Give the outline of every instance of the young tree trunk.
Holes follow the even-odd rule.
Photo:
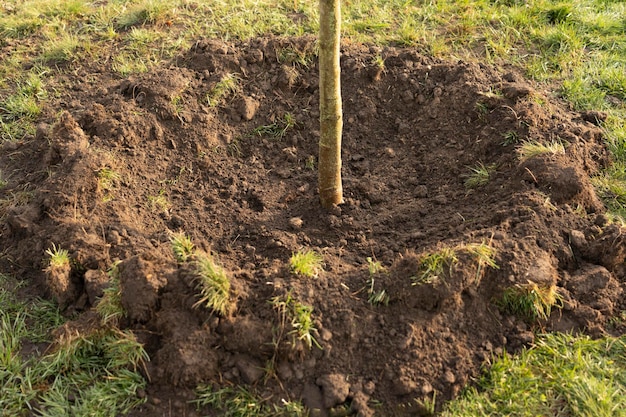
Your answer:
[[[320,200],[322,207],[327,208],[343,203],[343,194],[341,176],[341,143],[343,120],[340,81],[340,29],[341,23],[340,0],[319,0],[320,20],[319,51],[320,124],[319,162],[319,186]]]

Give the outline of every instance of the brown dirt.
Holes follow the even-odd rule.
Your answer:
[[[412,50],[344,45],[342,62],[345,123],[343,144],[345,204],[327,212],[318,207],[317,172],[306,165],[317,153],[319,111],[317,65],[279,63],[281,51],[313,51],[313,39],[263,39],[242,43],[199,41],[188,53],[151,72],[121,80],[105,64],[91,63],[77,71],[63,71],[50,80],[58,94],[40,121],[36,136],[2,146],[1,163],[11,182],[0,193],[16,203],[3,205],[2,271],[26,277],[72,313],[88,313],[107,284],[106,270],[119,259],[123,305],[128,313],[121,325],[134,330],[150,354],[148,402],[131,414],[136,416],[197,415],[188,402],[197,383],[251,386],[270,402],[297,398],[322,412],[346,402],[363,416],[371,415],[375,399],[385,404],[377,410],[383,414],[419,413],[419,409],[399,406],[436,393],[440,402],[454,397],[494,355],[532,344],[535,330],[582,331],[596,336],[625,330],[611,318],[626,308],[620,295],[626,279],[624,233],[609,222],[588,178],[609,162],[601,133],[592,115],[575,113],[522,78],[514,68],[500,69],[475,63],[441,61],[421,56]],[[214,252],[230,274],[236,307],[230,317],[219,317],[202,308],[193,308],[198,296],[188,266],[176,264],[169,241],[172,231],[188,233],[200,249]],[[564,301],[547,322],[532,325],[498,310],[494,303],[506,287],[527,282],[556,283]],[[451,246],[489,241],[497,250],[498,269],[480,268],[464,254],[445,282],[412,286],[420,254]],[[268,300],[288,294],[312,307],[320,349],[292,349],[286,338],[274,347],[281,319]],[[325,254],[325,272],[309,280],[291,275],[286,264],[291,254],[304,246]],[[565,155],[539,156],[520,163],[515,144],[503,144],[512,131],[521,140],[561,140],[567,145]],[[367,302],[367,256],[380,261],[387,269],[374,283],[390,295],[389,306],[372,306]],[[44,272],[44,252],[54,244],[69,251],[76,263],[55,280]],[[228,73],[238,74],[241,89],[216,107],[208,107],[204,97]],[[468,191],[463,181],[478,162],[498,167],[487,185]],[[297,124],[282,137],[251,134],[256,128],[282,122],[286,113],[294,115]],[[98,182],[97,171],[108,166],[121,175],[108,190]],[[276,376],[267,378],[262,369],[274,358]],[[386,60],[382,74],[371,60],[380,53]],[[153,203],[160,194],[169,200],[168,209]]]

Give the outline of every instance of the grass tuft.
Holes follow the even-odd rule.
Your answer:
[[[304,249],[292,254],[292,255],[289,261],[290,269],[294,274],[306,277],[315,278],[323,271],[323,256],[312,250]]]
[[[546,144],[543,144],[537,141],[524,141],[517,150],[518,156],[521,161],[524,161],[533,157],[541,155],[550,154],[565,154],[565,145],[560,141],[556,141],[551,141]]]
[[[125,312],[121,300],[121,293],[120,280],[118,266],[119,262],[115,262],[111,267],[107,273],[109,277],[109,286],[103,291],[103,295],[95,308],[101,318],[103,324],[117,326],[121,318],[125,316]]]
[[[290,292],[284,298],[279,296],[272,298],[270,302],[274,309],[279,313],[281,325],[281,334],[288,321],[290,328],[287,334],[292,337],[291,344],[293,348],[297,348],[297,342],[301,341],[310,349],[314,345],[321,349],[321,347],[312,334],[318,331],[314,326],[312,317],[313,307],[305,305],[294,299]]]
[[[439,280],[445,280],[445,276],[451,272],[451,270],[458,261],[457,252],[452,248],[446,247],[434,253],[424,255],[420,258],[418,272],[416,276],[412,277],[413,285],[429,284]]]
[[[193,305],[196,307],[203,305],[222,316],[226,316],[230,311],[231,307],[230,292],[230,281],[225,270],[211,255],[204,253],[196,253],[196,274],[198,283],[197,287],[200,292],[200,299]]]
[[[49,257],[48,268],[57,268],[61,269],[70,266],[70,257],[68,251],[57,246],[53,243],[51,248],[47,249],[45,252]]]
[[[185,262],[190,259],[193,255],[195,250],[195,246],[192,241],[188,236],[181,232],[182,233],[175,233],[170,237],[170,241],[174,255],[178,262]]]
[[[60,416],[65,415],[111,417],[127,414],[133,407],[145,401],[138,394],[139,390],[145,388],[145,381],[137,371],[148,359],[145,351],[131,332],[123,332],[114,328],[96,329],[83,333],[73,331],[63,332],[44,354],[34,350],[26,356],[20,351],[24,342],[49,343],[50,330],[59,327],[63,319],[57,307],[51,303],[40,300],[22,301],[15,297],[16,284],[8,277],[0,276],[0,382],[0,408],[2,415],[11,416],[31,415],[35,409],[38,416]]]
[[[217,389],[210,385],[199,385],[195,391],[196,398],[191,402],[196,404],[198,409],[209,406],[222,412],[221,416],[228,417],[304,417],[308,415],[306,408],[300,402],[282,400],[280,404],[271,405],[261,398],[256,396],[252,393],[243,387],[228,387]]]
[[[550,286],[542,285],[529,281],[528,283],[516,285],[505,290],[501,298],[496,301],[496,305],[502,310],[510,314],[513,314],[530,322],[534,322],[538,320],[547,320],[551,313],[553,307],[561,308],[562,302],[562,297],[557,293],[555,285]]]
[[[157,195],[152,195],[148,196],[148,205],[151,211],[156,212],[164,213],[168,213],[170,208],[170,203],[165,193],[166,193],[164,189],[161,189]]]
[[[390,298],[385,289],[375,290],[375,279],[378,274],[386,272],[380,261],[375,261],[370,257],[367,258],[369,275],[368,284],[368,303],[374,306],[383,305],[388,305]]]
[[[496,164],[485,165],[480,161],[477,166],[470,168],[470,172],[467,176],[464,183],[466,188],[471,189],[477,188],[486,185],[489,181],[496,168]]]
[[[252,131],[252,136],[271,136],[277,138],[283,138],[287,132],[293,128],[296,124],[295,117],[290,113],[286,113],[283,118],[273,123],[266,125],[260,126],[256,128]]]
[[[240,86],[241,80],[236,74],[230,73],[222,77],[220,81],[215,84],[205,96],[205,100],[209,107],[215,107],[221,104],[225,98],[240,91],[241,87]]]

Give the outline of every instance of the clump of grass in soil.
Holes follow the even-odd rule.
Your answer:
[[[107,167],[103,167],[97,171],[98,183],[99,187],[104,190],[107,191],[111,189],[117,181],[119,181],[121,178],[120,174],[111,168]]]
[[[529,281],[528,283],[515,285],[506,289],[500,299],[496,300],[496,303],[500,309],[508,313],[516,315],[531,322],[539,320],[547,320],[551,313],[553,307],[561,308],[562,298],[558,293],[555,285],[542,285]]]
[[[519,134],[515,131],[513,130],[509,130],[503,134],[503,139],[502,146],[507,146],[511,145],[516,144],[519,142]]]
[[[152,195],[148,196],[148,204],[150,208],[153,212],[158,212],[167,213],[170,208],[170,203],[165,194],[165,190],[161,189],[157,195]]]
[[[617,167],[613,167],[612,169],[606,172],[592,178],[592,182],[602,199],[613,212],[613,213],[622,217],[626,217],[626,169],[620,169]]]
[[[69,252],[66,250],[61,248],[60,246],[58,247],[53,243],[51,248],[48,249],[44,252],[49,256],[48,265],[48,269],[64,269],[70,267],[70,259]]]
[[[230,281],[225,269],[216,261],[212,255],[200,252],[195,255],[195,263],[197,282],[197,288],[200,293],[200,299],[193,305],[196,307],[203,305],[222,316],[226,316],[229,312],[231,307],[230,292]]]
[[[452,268],[458,261],[457,253],[453,248],[445,247],[438,251],[430,254],[426,254],[421,257],[419,263],[418,272],[416,276],[412,277],[413,285],[428,284],[433,283],[438,280],[445,280],[446,274],[449,274]]]
[[[240,78],[235,74],[230,73],[223,76],[220,81],[216,83],[210,91],[206,94],[205,99],[209,107],[215,107],[222,103],[223,100],[230,95],[237,93],[240,89]]]
[[[295,126],[296,122],[295,117],[290,113],[286,113],[283,118],[273,123],[266,125],[260,126],[256,128],[252,131],[252,135],[261,136],[265,136],[265,135],[277,138],[283,138],[287,132]]]
[[[148,360],[146,353],[131,332],[123,332],[114,328],[94,329],[84,334],[69,332],[54,342],[44,354],[35,351],[28,356],[22,355],[21,348],[24,343],[50,342],[50,330],[62,325],[63,319],[57,307],[51,303],[40,300],[23,301],[16,298],[15,291],[18,285],[12,278],[0,275],[0,382],[0,409],[7,415],[26,415],[36,409],[41,416],[71,415],[113,417],[126,413],[146,400],[137,395],[139,390],[145,388],[145,381],[136,370]]]
[[[96,310],[100,316],[103,324],[107,325],[108,324],[115,326],[119,323],[119,321],[125,314],[125,312],[121,302],[121,295],[120,280],[118,266],[119,262],[115,262],[111,267],[107,273],[109,280],[109,286],[103,291],[103,295],[96,306]]]
[[[496,255],[496,249],[489,243],[484,242],[478,243],[473,243],[465,245],[461,247],[476,259],[478,266],[478,274],[480,274],[482,270],[485,266],[494,269],[499,269],[495,259]]]
[[[195,245],[189,237],[183,233],[175,233],[170,237],[170,241],[175,258],[179,262],[185,262],[191,258],[194,253],[195,249]]]
[[[385,272],[385,269],[379,261],[375,261],[370,257],[367,258],[369,276],[368,281],[368,303],[374,306],[383,305],[388,305],[390,299],[385,289],[376,290],[375,285],[375,279],[378,274]]]
[[[202,407],[209,406],[222,412],[221,416],[230,417],[296,417],[309,415],[306,409],[300,402],[282,400],[280,404],[269,405],[267,401],[256,396],[249,391],[242,387],[238,387],[234,388],[230,387],[215,389],[210,385],[199,385],[195,391],[196,399],[191,402],[196,404],[199,411]]]
[[[323,256],[312,250],[304,249],[292,254],[292,255],[289,261],[290,268],[293,273],[301,276],[314,278],[318,276],[323,269]]]
[[[481,161],[476,166],[470,168],[470,172],[467,176],[464,183],[466,188],[471,189],[481,187],[485,185],[490,181],[491,175],[495,172],[496,166],[495,164],[484,165]]]
[[[560,141],[554,140],[544,144],[537,141],[524,141],[517,150],[518,156],[521,161],[524,161],[533,157],[541,155],[550,154],[565,154],[565,145]]]
[[[292,297],[290,292],[284,297],[278,296],[271,299],[270,303],[279,314],[280,322],[280,332],[282,333],[289,323],[289,328],[287,335],[291,336],[291,345],[295,350],[298,341],[303,342],[309,350],[314,345],[321,349],[321,347],[313,335],[317,330],[314,326],[312,315],[313,307],[301,303]]]
[[[454,267],[459,261],[459,254],[465,252],[475,259],[477,266],[477,278],[479,278],[484,271],[485,267],[496,269],[499,268],[495,260],[496,250],[488,243],[482,242],[480,243],[463,244],[452,247],[444,247],[435,252],[423,254],[419,260],[418,271],[416,275],[411,277],[413,285],[431,284],[439,282],[445,283],[446,277],[450,276]]]
[[[470,387],[457,399],[447,404],[440,416],[445,417],[486,416],[494,415],[523,416],[557,415],[578,416],[623,416],[626,406],[626,338],[605,338],[593,340],[587,336],[576,336],[568,334],[555,333],[543,335],[536,340],[534,348],[526,349],[516,356],[505,354],[494,362],[486,373],[479,379],[476,387]]]

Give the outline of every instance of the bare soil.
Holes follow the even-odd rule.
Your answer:
[[[615,318],[626,306],[621,296],[626,279],[624,230],[608,221],[604,208],[590,184],[590,178],[610,162],[600,127],[601,113],[577,113],[523,78],[515,68],[497,68],[476,63],[442,61],[418,55],[414,50],[344,44],[342,62],[344,113],[343,162],[345,204],[327,212],[318,205],[316,159],[319,134],[318,68],[316,62],[289,62],[289,57],[311,56],[315,46],[313,38],[261,38],[237,44],[204,39],[168,65],[143,74],[120,79],[105,60],[62,69],[48,81],[57,93],[41,118],[35,136],[1,146],[0,163],[10,182],[0,193],[3,200],[1,271],[28,278],[32,291],[55,299],[78,322],[90,312],[109,281],[105,271],[119,260],[125,328],[132,329],[149,352],[147,402],[131,414],[135,416],[194,416],[200,413],[188,402],[197,383],[212,383],[217,387],[245,385],[268,401],[301,400],[321,416],[344,404],[360,415],[421,415],[413,399],[431,398],[436,390],[439,405],[457,395],[494,356],[530,345],[539,331],[574,331],[600,336],[625,330]],[[170,235],[181,231],[189,235],[199,249],[213,252],[229,272],[236,306],[227,318],[194,306],[199,295],[189,266],[177,263],[171,250]],[[531,282],[557,285],[563,301],[546,322],[532,323],[500,311],[495,303],[506,288]],[[420,254],[482,241],[495,247],[498,268],[478,268],[473,259],[462,255],[445,280],[413,286]],[[291,346],[271,298],[288,295],[312,307],[318,347]],[[316,278],[302,278],[289,273],[288,258],[304,246],[324,254],[325,270]],[[560,141],[567,146],[564,154],[538,156],[519,162],[519,141]],[[54,245],[68,250],[75,263],[61,277],[45,272],[45,250]],[[387,268],[375,277],[375,290],[385,289],[391,299],[385,307],[368,304],[368,256]],[[216,106],[209,106],[205,96],[228,74],[237,74],[240,88]],[[468,190],[464,180],[478,163],[497,167],[486,185]],[[262,126],[283,127],[288,112],[297,122],[281,136],[260,132]],[[108,188],[97,177],[103,167],[120,174]],[[385,58],[384,70],[373,63],[376,55]]]

